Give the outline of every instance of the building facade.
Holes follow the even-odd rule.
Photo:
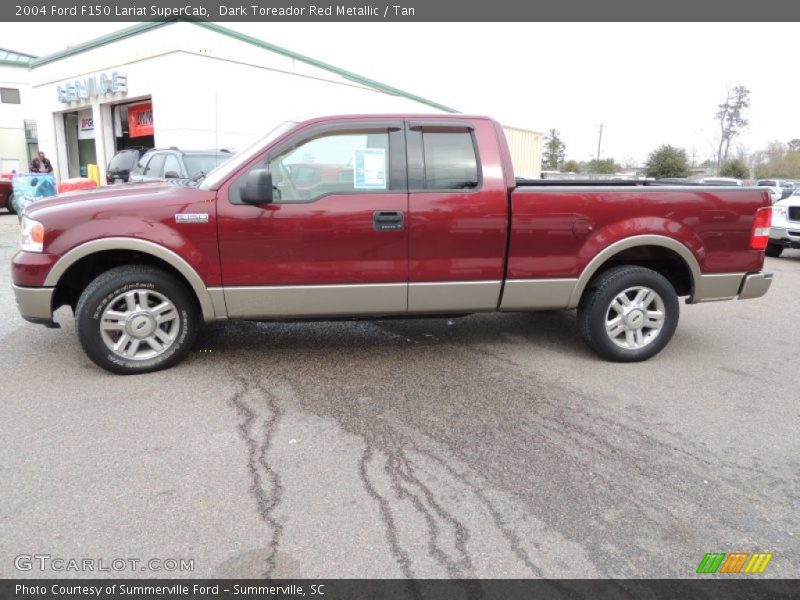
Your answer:
[[[32,96],[29,84],[29,62],[36,58],[33,56],[0,48],[0,173],[15,171],[21,172],[27,170],[27,166],[37,151],[36,142],[36,130],[32,108]]]

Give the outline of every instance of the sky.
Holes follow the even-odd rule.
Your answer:
[[[651,150],[664,143],[682,147],[697,164],[714,155],[718,131],[714,116],[728,89],[742,84],[751,90],[751,107],[745,113],[751,124],[731,148],[752,152],[764,148],[768,142],[800,138],[800,78],[793,75],[797,25],[789,23],[624,23],[224,23],[228,27],[468,113],[487,114],[509,125],[546,132],[556,128],[566,145],[567,159],[585,160],[596,157],[599,125],[603,123],[601,158],[613,157],[619,163],[642,164]],[[130,25],[131,23],[0,23],[0,46],[41,56]]]

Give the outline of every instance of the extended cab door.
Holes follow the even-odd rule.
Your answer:
[[[508,195],[503,173],[501,155],[494,123],[487,119],[473,119],[467,120],[434,118],[407,122],[408,165],[409,171],[410,259],[409,311],[418,313],[493,310],[498,306],[503,283],[508,221]]]
[[[336,120],[326,124],[317,123],[295,133],[221,188],[218,201],[219,234],[224,296],[230,317],[259,318],[404,313],[407,309],[408,261],[408,200],[403,122],[374,119]],[[272,204],[249,205],[242,202],[240,191],[249,170],[267,166],[272,174],[275,198]]]

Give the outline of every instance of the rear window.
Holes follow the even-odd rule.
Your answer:
[[[119,171],[128,171],[133,169],[137,162],[139,156],[139,152],[134,150],[129,150],[127,151],[122,151],[116,154],[111,160],[108,166],[108,170]]]
[[[215,168],[229,159],[233,155],[224,153],[218,154],[198,154],[184,155],[184,160],[188,173],[188,177],[194,177],[200,174],[204,174],[208,173]]]
[[[757,183],[758,186],[764,186],[773,187],[777,185],[776,181],[772,180],[762,180]]]
[[[461,132],[426,132],[422,133],[425,171],[425,189],[442,190],[467,189],[473,189],[478,187],[479,181],[477,159],[471,134],[467,131]]]

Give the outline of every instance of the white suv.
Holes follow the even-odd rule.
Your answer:
[[[758,180],[756,185],[760,187],[768,187],[770,192],[770,197],[773,204],[776,202],[786,198],[791,195],[794,186],[789,182],[785,180],[775,179],[765,179],[763,180]]]
[[[770,239],[766,251],[766,255],[772,257],[779,257],[784,248],[800,249],[800,188],[797,188],[792,195],[782,200],[777,201],[773,206],[773,214],[770,233]]]

